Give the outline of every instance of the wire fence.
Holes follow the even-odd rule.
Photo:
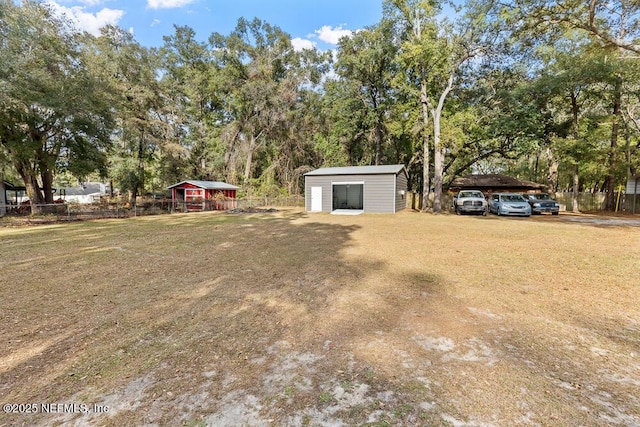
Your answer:
[[[81,203],[60,203],[32,205],[28,203],[16,204],[0,204],[0,215],[9,218],[24,218],[31,222],[44,222],[67,221],[107,218],[126,218],[147,215],[155,215],[181,212],[204,211],[214,211],[241,210],[266,207],[274,208],[293,207],[304,207],[304,196],[299,196],[281,197],[251,197],[232,200],[208,200],[172,201],[171,199],[139,198],[135,204],[130,203],[124,200],[104,200],[98,203],[85,204]]]
[[[587,192],[578,193],[577,201],[579,210],[583,212],[596,212],[605,210],[605,202],[606,194],[602,192],[597,192],[593,193]],[[635,214],[640,212],[640,194],[628,194],[624,192],[614,192],[614,198],[617,212],[625,212]],[[556,199],[561,206],[567,211],[573,211],[574,197],[572,192],[557,192]]]
[[[135,205],[123,200],[104,200],[98,203],[87,204],[75,203],[65,203],[43,204],[33,206],[27,203],[19,204],[0,204],[0,217],[13,218],[24,218],[28,222],[43,222],[68,221],[107,218],[126,218],[147,215],[166,214],[180,212],[205,211],[250,210],[256,208],[264,208],[305,207],[305,196],[284,196],[278,197],[254,196],[232,200],[174,201],[170,199],[139,198]],[[579,209],[583,212],[595,212],[604,210],[605,193],[579,193],[578,198]],[[640,214],[640,194],[626,194],[623,192],[615,194],[617,211],[635,214]],[[573,194],[569,192],[559,192],[555,196],[563,211],[573,211]],[[410,193],[407,208],[421,209],[421,198],[419,193]],[[442,206],[445,211],[452,206],[452,195],[446,192],[442,199]]]

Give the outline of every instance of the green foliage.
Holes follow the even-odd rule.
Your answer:
[[[581,188],[602,188],[606,180],[620,182],[640,169],[640,80],[638,4],[624,0],[616,0],[609,11],[603,2],[516,0],[498,3],[473,0],[455,5],[445,19],[441,2],[422,0],[384,0],[381,21],[340,41],[331,70],[332,52],[294,49],[289,34],[263,20],[241,18],[229,35],[214,33],[204,42],[188,26],[177,26],[159,50],[141,47],[128,31],[107,26],[99,38],[79,33],[37,1],[0,1],[0,164],[4,176],[20,176],[34,201],[44,201],[57,174],[60,181],[91,176],[112,179],[118,188],[131,194],[164,190],[168,185],[188,178],[222,180],[243,185],[247,194],[299,194],[303,189],[303,174],[317,167],[399,162],[408,166],[410,188],[423,190],[425,170],[437,193],[456,176],[476,172],[506,172],[542,182],[557,169],[557,187],[570,188],[577,173]]]
[[[110,142],[109,137],[113,123],[108,89],[93,71],[88,53],[84,48],[85,37],[77,32],[64,21],[54,16],[46,6],[38,2],[26,1],[19,5],[4,0],[0,5],[0,32],[1,36],[0,53],[3,59],[0,66],[0,143],[8,159],[24,182],[29,196],[36,203],[51,202],[53,177],[57,170],[67,170],[79,176],[98,170],[104,171],[105,152]]]

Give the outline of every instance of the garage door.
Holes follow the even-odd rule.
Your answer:
[[[363,189],[364,185],[360,183],[351,183],[347,184],[333,184],[333,210],[341,209],[358,210],[363,210]]]

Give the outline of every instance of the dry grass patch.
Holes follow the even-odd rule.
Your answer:
[[[48,425],[54,423],[117,425],[147,424],[226,425],[541,425],[640,425],[640,269],[640,228],[598,227],[547,219],[514,219],[424,215],[410,212],[392,215],[335,216],[288,211],[259,215],[196,214],[99,221],[0,230],[3,246],[0,321],[0,402],[5,403],[82,403],[109,406],[108,413],[0,414],[0,424]]]

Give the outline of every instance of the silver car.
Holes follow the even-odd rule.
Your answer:
[[[476,213],[486,215],[487,211],[487,203],[484,194],[478,190],[461,190],[454,198],[453,203],[456,214],[469,213]]]
[[[513,193],[494,193],[489,200],[489,208],[490,212],[500,215],[513,215],[530,217],[532,211],[531,207],[521,194]]]

